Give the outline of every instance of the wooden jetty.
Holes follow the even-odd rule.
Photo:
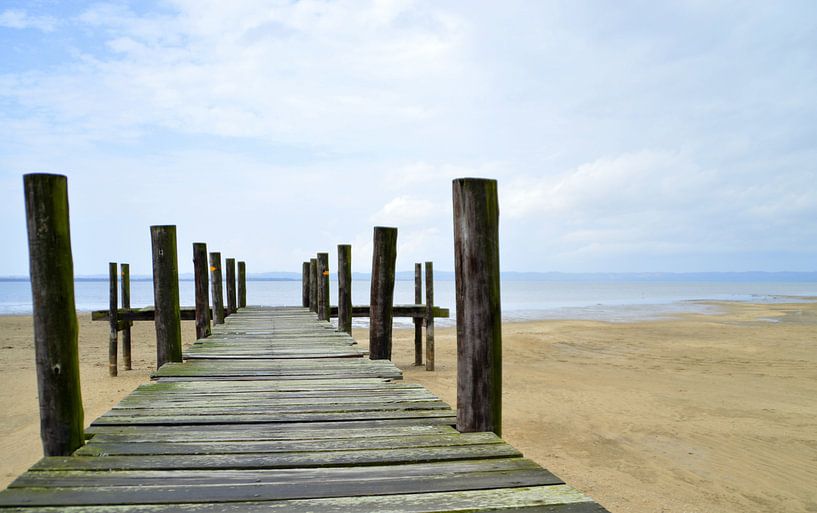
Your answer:
[[[599,512],[603,509],[490,432],[461,433],[454,429],[455,411],[423,387],[401,381],[401,372],[389,360],[369,360],[349,334],[336,331],[306,308],[249,308],[240,309],[184,353],[184,363],[166,363],[154,375],[155,381],[142,386],[89,426],[87,442],[70,456],[45,457],[0,494],[0,507],[20,511],[120,511],[135,512],[202,511],[329,511],[362,512],[502,511],[570,513]]]
[[[83,430],[66,179],[57,175],[24,176],[34,317],[35,344],[44,457],[0,494],[0,511],[156,513],[177,512],[444,512],[601,513],[606,510],[501,440],[501,348],[496,181],[465,178],[454,182],[455,246],[458,351],[457,412],[421,386],[402,382],[402,372],[390,362],[397,228],[376,227],[371,294],[369,352],[363,351],[349,333],[356,307],[351,307],[349,251],[339,252],[345,282],[340,287],[338,330],[330,322],[327,253],[303,265],[302,307],[246,307],[246,287],[236,285],[235,259],[227,259],[228,295],[226,313],[222,298],[220,253],[209,252],[212,289],[212,312],[207,304],[206,245],[194,242],[197,341],[186,352],[181,349],[176,226],[151,226],[153,257],[157,368],[151,383],[143,385]],[[139,319],[124,298],[121,313],[116,298],[117,263],[110,263],[111,297],[109,311],[111,376],[117,375],[117,333]],[[432,265],[426,264],[426,304],[409,305],[409,316],[422,319],[427,331],[426,370],[434,369],[433,317],[444,313],[433,305]],[[239,281],[246,272],[244,265],[238,265]],[[417,278],[415,302],[421,298]]]

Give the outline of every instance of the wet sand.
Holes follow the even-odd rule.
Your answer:
[[[607,507],[612,513],[643,512],[711,513],[722,512],[817,512],[817,303],[766,305],[720,303],[721,315],[690,314],[669,320],[620,323],[557,320],[506,324],[503,328],[504,358],[504,437],[524,453]],[[0,441],[4,457],[0,465],[0,486],[4,486],[41,457],[30,317],[0,317],[0,408]],[[107,324],[80,317],[81,373],[87,424],[147,379],[155,361],[153,324],[136,322],[134,333],[134,369],[112,379],[107,376]],[[413,330],[395,330],[394,362],[405,371],[405,379],[422,383],[453,406],[456,402],[455,331],[449,328],[437,330],[437,369],[433,374],[413,366]],[[193,322],[184,322],[185,341],[193,339]],[[365,346],[368,340],[365,330],[355,330],[355,337]]]
[[[720,303],[721,315],[686,315],[670,320],[628,323],[580,321],[539,321],[503,325],[503,437],[529,457],[600,502],[613,513],[644,512],[701,513],[817,512],[817,303],[768,305]],[[401,331],[395,340],[394,362],[405,370],[405,379],[422,383],[448,403],[456,404],[455,330],[436,330],[437,370],[431,373],[413,366],[413,331]],[[363,331],[355,336],[364,341]]]

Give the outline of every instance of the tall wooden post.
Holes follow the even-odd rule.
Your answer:
[[[132,370],[132,362],[131,347],[132,343],[131,332],[132,320],[128,319],[123,322],[122,327],[122,349],[123,365],[126,370]],[[120,284],[122,309],[130,309],[131,305],[130,300],[130,285],[129,264],[123,262],[120,266],[121,281]]]
[[[84,415],[81,396],[78,349],[78,325],[75,307],[73,263],[71,250],[67,182],[65,175],[29,174],[23,177],[29,252],[30,278],[32,293],[34,340],[40,416],[40,430],[44,456],[60,456],[69,455],[83,444],[83,431]]]
[[[151,231],[153,262],[153,276],[155,316],[154,318],[157,341],[157,368],[168,362],[182,362],[178,269],[176,228],[173,224],[166,226],[151,226]]]
[[[346,332],[351,335],[352,331],[352,307],[351,290],[352,282],[351,259],[351,245],[345,244],[341,244],[337,246],[338,256],[338,269],[337,273],[338,279],[338,331]]]
[[[305,261],[302,265],[302,306],[306,308],[310,307],[310,261]]]
[[[207,253],[206,243],[193,243],[194,282],[195,288],[195,314],[196,336],[198,340],[211,336],[211,322],[209,300],[209,291]]]
[[[414,336],[415,356],[414,365],[419,366],[423,365],[422,352],[422,332],[423,318],[415,317],[413,320],[415,329]],[[415,277],[414,304],[422,304],[422,265],[419,263],[415,263]]]
[[[227,316],[236,313],[237,309],[236,278],[236,267],[234,258],[226,258],[226,276]]]
[[[329,275],[328,253],[317,253],[317,275],[318,279],[317,292],[317,307],[318,319],[329,321],[330,319]]]
[[[246,308],[247,304],[246,293],[246,265],[244,261],[238,261],[237,264],[237,272],[238,308]]]
[[[309,294],[310,306],[310,310],[314,312],[318,312],[317,305],[317,290],[318,286],[317,269],[317,259],[313,257],[310,261]]]
[[[221,252],[210,252],[210,266],[213,318],[213,324],[223,324],[225,316],[223,298],[221,263]]]
[[[458,369],[457,386],[457,429],[462,432],[492,431],[501,436],[501,402],[502,378],[500,287],[498,234],[499,214],[496,180],[466,178],[453,180],[453,211],[454,227]]]
[[[117,362],[118,338],[118,270],[117,262],[109,262],[109,375],[114,377],[118,375]]]
[[[397,248],[397,228],[385,227],[375,227],[373,238],[373,256],[370,297],[370,320],[369,339],[370,359],[391,359],[392,334],[393,302]]]
[[[433,282],[433,262],[425,262],[425,291],[426,313],[425,317],[426,333],[426,371],[433,371],[435,367],[435,352],[434,329],[434,316],[433,311],[434,305]]]

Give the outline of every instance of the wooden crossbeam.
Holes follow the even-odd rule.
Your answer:
[[[143,308],[117,309],[117,316],[119,321],[154,321],[155,311],[153,305]],[[393,305],[393,317],[426,318],[426,306],[421,304]],[[370,310],[369,305],[358,305],[352,307],[352,317],[368,317]],[[195,307],[180,307],[181,320],[195,320]],[[109,310],[94,310],[92,314],[92,321],[109,321]],[[433,311],[434,318],[450,318],[450,309],[434,306]],[[336,306],[331,306],[329,315],[334,318],[339,314]]]

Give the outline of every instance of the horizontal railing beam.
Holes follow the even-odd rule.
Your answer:
[[[426,306],[423,304],[403,304],[403,305],[393,305],[393,317],[425,318],[427,314]],[[369,305],[354,305],[352,308],[352,317],[369,317],[370,309]],[[449,318],[450,312],[448,308],[435,307],[432,307],[433,316],[436,318]],[[334,318],[338,316],[338,309],[335,305],[330,308],[330,316]]]
[[[154,321],[155,311],[153,305],[142,308],[128,309],[122,308],[117,310],[117,317],[120,322],[135,321]],[[393,305],[393,316],[405,318],[425,318],[427,314],[426,306],[422,304],[410,304],[406,305]],[[352,306],[352,317],[369,317],[371,308],[367,305]],[[180,308],[181,320],[195,320],[195,308],[191,306]],[[92,312],[92,321],[109,321],[109,310],[97,310]],[[450,309],[434,306],[432,310],[434,318],[450,318]],[[336,318],[338,314],[337,306],[331,306],[330,311],[330,316]]]

